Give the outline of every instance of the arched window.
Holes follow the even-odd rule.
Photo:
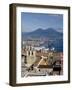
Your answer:
[[[25,59],[24,63],[27,64],[27,57],[25,55]]]
[[[30,55],[30,51],[29,50],[28,55]]]
[[[33,56],[33,52],[32,50],[32,54]]]

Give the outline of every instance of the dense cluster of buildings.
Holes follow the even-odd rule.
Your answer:
[[[44,46],[39,47],[41,46],[36,45],[36,43],[35,43],[36,46],[32,45],[31,43],[27,44],[27,41],[26,43],[22,43],[24,44],[22,48],[22,56],[21,54],[22,60],[21,58],[22,66],[22,77],[27,76],[39,76],[54,75],[59,75],[63,74],[63,69],[62,71],[63,63],[63,53],[61,52],[55,52],[55,48],[51,48],[51,49],[43,47]],[[37,43],[38,44],[43,43],[41,42],[39,43]]]

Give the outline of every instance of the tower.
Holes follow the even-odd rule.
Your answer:
[[[36,60],[36,51],[31,49],[30,47],[29,51],[28,49],[26,53],[27,55],[27,65],[29,66],[33,64]]]

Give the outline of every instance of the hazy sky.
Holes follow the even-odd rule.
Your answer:
[[[21,26],[22,32],[30,32],[35,30],[39,28],[45,29],[49,28],[53,28],[59,31],[62,31],[63,29],[63,15],[59,14],[50,14],[36,13],[30,13],[22,12],[21,15]]]

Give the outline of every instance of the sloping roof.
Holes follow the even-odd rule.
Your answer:
[[[36,61],[34,64],[35,67],[41,67],[39,66],[44,67],[42,66],[47,67],[48,66],[48,62],[47,59],[42,59],[44,60],[39,59],[37,60]]]
[[[36,60],[34,63],[35,68],[36,67],[40,61],[40,59]]]

